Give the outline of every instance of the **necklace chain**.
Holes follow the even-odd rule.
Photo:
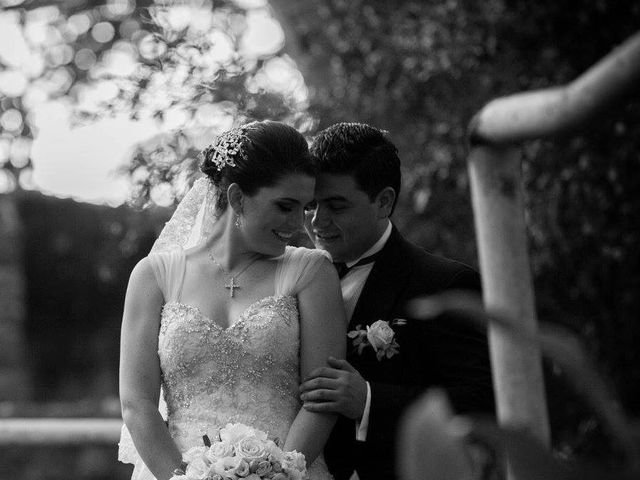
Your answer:
[[[240,284],[236,283],[237,280],[251,265],[257,261],[259,257],[256,257],[250,261],[237,273],[229,272],[218,262],[213,254],[211,249],[208,250],[208,255],[211,261],[226,275],[228,279],[228,283],[223,287],[229,290],[230,296],[232,298],[234,298],[236,289],[240,289],[242,288]]]

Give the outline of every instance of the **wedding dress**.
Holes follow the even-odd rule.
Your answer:
[[[186,264],[184,250],[207,238],[216,219],[212,207],[215,196],[214,188],[205,177],[196,182],[180,204],[156,241],[148,258],[165,299],[161,315],[158,342],[158,352],[162,375],[159,411],[167,421],[170,434],[181,452],[203,444],[202,434],[211,435],[228,423],[242,423],[266,432],[283,443],[293,421],[301,407],[298,389],[300,382],[299,358],[300,351],[299,314],[296,295],[310,282],[327,255],[324,251],[288,247],[278,260],[275,277],[274,294],[254,302],[227,328],[223,328],[195,307],[181,302],[182,286]],[[135,464],[131,480],[154,480],[153,476],[138,454],[127,428],[123,425],[117,458],[122,462]],[[309,480],[332,480],[323,458],[319,456],[308,468]]]
[[[185,256],[183,250],[149,255],[149,259],[166,300],[162,311],[158,343],[158,351],[162,373],[162,388],[166,404],[169,431],[181,452],[203,444],[202,434],[211,434],[228,423],[242,423],[262,430],[284,442],[289,429],[301,406],[298,391],[300,381],[299,366],[299,316],[296,295],[311,279],[325,257],[320,251],[289,247],[278,261],[275,284],[275,294],[261,299],[248,306],[236,321],[224,329],[197,308],[181,302],[181,291],[185,268]],[[136,465],[131,480],[150,480],[154,478],[139,457],[126,428],[119,449],[119,460]],[[310,480],[332,479],[321,456],[308,469]]]

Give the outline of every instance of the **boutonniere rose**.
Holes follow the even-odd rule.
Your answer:
[[[366,327],[366,330],[362,328],[362,325],[357,325],[355,330],[348,332],[348,337],[352,339],[352,344],[358,350],[358,354],[362,354],[362,352],[367,346],[371,346],[376,353],[376,356],[379,362],[384,358],[390,358],[399,352],[399,345],[395,339],[395,333],[387,321],[382,320],[378,320],[371,325]]]

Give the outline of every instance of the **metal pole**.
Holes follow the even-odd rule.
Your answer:
[[[528,253],[519,154],[519,149],[512,146],[486,146],[472,148],[469,160],[472,199],[485,306],[519,320],[522,329],[532,335],[538,332],[531,272]],[[550,436],[540,350],[533,344],[525,345],[503,330],[489,327],[489,342],[498,420],[501,425],[524,427],[544,444],[548,446]],[[508,477],[513,480],[517,478],[508,465]]]
[[[472,140],[481,143],[501,144],[521,142],[527,140],[556,137],[577,130],[599,113],[612,105],[626,93],[637,88],[640,81],[640,33],[637,33],[569,84],[565,86],[514,94],[496,99],[488,103],[473,119],[470,126],[470,133]]]
[[[535,335],[537,328],[532,280],[528,253],[518,145],[527,140],[556,137],[576,130],[597,114],[610,106],[640,81],[640,32],[624,43],[567,86],[516,94],[493,100],[474,117],[470,125],[471,149],[469,159],[471,188],[485,305],[518,320],[524,331]],[[546,445],[549,441],[549,430],[540,354],[538,348],[518,343],[508,336],[490,328],[489,339],[498,417],[500,424],[523,426]],[[510,471],[509,478],[514,479],[514,472]]]

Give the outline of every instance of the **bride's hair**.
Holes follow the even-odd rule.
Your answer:
[[[253,196],[260,188],[273,186],[286,175],[295,174],[315,175],[315,170],[306,140],[297,130],[283,123],[268,120],[248,124],[240,128],[239,139],[241,143],[240,150],[234,153],[228,153],[231,164],[216,161],[216,149],[207,148],[203,153],[204,158],[201,164],[201,170],[214,184],[219,192],[215,205],[216,211],[221,214],[227,207],[227,189],[230,184],[237,183],[245,194]]]

